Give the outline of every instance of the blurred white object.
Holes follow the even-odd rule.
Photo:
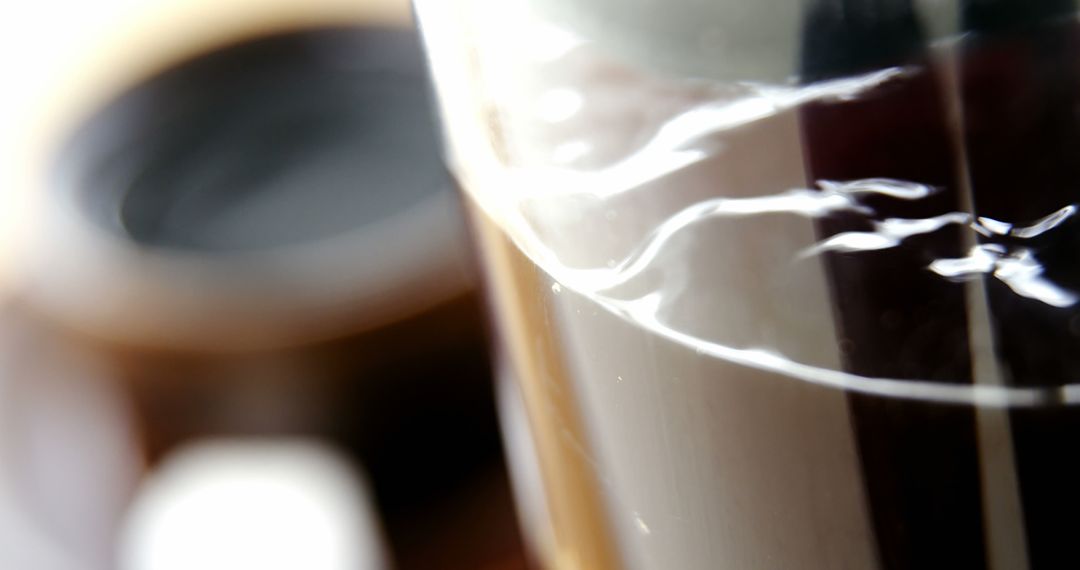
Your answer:
[[[344,459],[324,446],[296,441],[252,440],[215,440],[179,450],[145,483],[133,506],[121,537],[119,567],[123,570],[228,570],[245,569],[278,570],[380,570],[388,567],[380,529],[376,523],[365,486]]]
[[[131,413],[96,359],[43,337],[37,329],[2,312],[0,324],[0,568],[36,570],[111,570],[114,533],[141,468],[135,442]]]

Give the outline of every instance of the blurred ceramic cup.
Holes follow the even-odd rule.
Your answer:
[[[301,394],[278,393],[295,377],[312,378],[312,367],[330,367],[327,346],[435,312],[470,293],[459,226],[427,110],[420,53],[412,32],[369,28],[338,28],[273,35],[223,48],[173,67],[118,97],[78,129],[58,155],[49,177],[36,267],[25,290],[26,303],[40,315],[117,353],[125,370],[159,389],[174,378],[190,393],[192,384],[246,386],[246,378],[258,383],[257,396],[245,393],[198,404],[201,423],[221,411],[224,421],[248,422],[248,414],[275,424],[309,421],[296,417],[313,403],[312,381],[295,384]],[[408,340],[408,352],[423,351],[423,334]],[[270,415],[252,407],[285,405]],[[185,404],[172,400],[155,403],[176,410]]]
[[[220,47],[166,68],[114,98],[71,133],[43,175],[43,193],[17,297],[18,310],[64,343],[92,356],[134,410],[135,440],[142,457],[151,465],[182,443],[208,435],[297,435],[327,438],[343,445],[366,464],[383,508],[422,500],[466,474],[478,461],[497,453],[482,329],[472,289],[458,212],[443,169],[427,101],[423,59],[413,31],[377,26],[338,26],[268,34]],[[421,480],[437,468],[441,483]]]

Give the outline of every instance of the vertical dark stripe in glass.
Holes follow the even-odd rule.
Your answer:
[[[967,33],[961,56],[961,91],[975,214],[1024,226],[1063,207],[1080,202],[1080,32],[1075,21],[1076,6],[1072,0],[965,0],[962,5],[962,26]],[[1012,411],[1010,415],[1015,458],[1025,521],[1029,558],[1032,568],[1080,568],[1080,554],[1074,543],[1080,520],[1080,454],[1073,452],[1080,437],[1080,409],[1055,407]],[[1017,295],[996,278],[985,280],[995,349],[1008,384],[1019,386],[1054,386],[1080,380],[1080,306],[1056,307]],[[1073,219],[1039,236],[1023,240],[1006,236],[982,239],[1011,249],[1030,249],[1051,282],[1073,291],[1080,291],[1080,221]]]
[[[955,161],[939,78],[930,67],[924,38],[909,0],[820,0],[808,5],[803,32],[800,71],[804,84],[903,65],[910,72],[851,101],[819,101],[804,106],[800,112],[809,180],[851,180],[865,178],[891,178],[928,184],[939,190],[926,199],[906,200],[877,195],[861,200],[876,214],[839,213],[817,220],[819,238],[851,231],[873,231],[872,221],[888,218],[925,218],[960,210]],[[980,568],[986,567],[975,426],[973,408],[851,394],[849,404],[883,569]],[[963,287],[935,276],[925,268],[936,258],[963,256],[960,228],[951,225],[934,233],[910,238],[898,247],[882,251],[826,254],[825,261],[845,370],[864,376],[971,383],[972,375]]]

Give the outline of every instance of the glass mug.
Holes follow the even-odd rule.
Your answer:
[[[772,1],[416,0],[447,141],[447,159],[469,208],[510,391],[519,393],[528,434],[515,453],[535,462],[539,483],[523,511],[538,560],[550,569],[1027,568],[1077,567],[1080,553],[1069,546],[1080,507],[1080,461],[1070,448],[1080,434],[1077,339],[1080,332],[1077,200],[1080,196],[1080,59],[1080,30],[1073,1],[776,0]]]

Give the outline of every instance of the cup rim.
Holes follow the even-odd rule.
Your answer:
[[[90,335],[132,344],[215,350],[249,349],[300,343],[373,328],[422,312],[470,290],[462,223],[456,216],[449,178],[445,189],[375,222],[326,237],[291,244],[246,251],[205,253],[136,244],[95,220],[79,203],[79,172],[66,172],[53,161],[35,174],[39,192],[34,236],[24,256],[27,270],[19,293],[30,307],[65,326]],[[379,23],[354,22],[341,25],[294,29],[241,38],[182,60],[113,97],[114,101],[164,73],[209,55],[267,39],[299,37],[324,29],[387,29]],[[77,129],[64,133],[64,137],[76,137]]]

